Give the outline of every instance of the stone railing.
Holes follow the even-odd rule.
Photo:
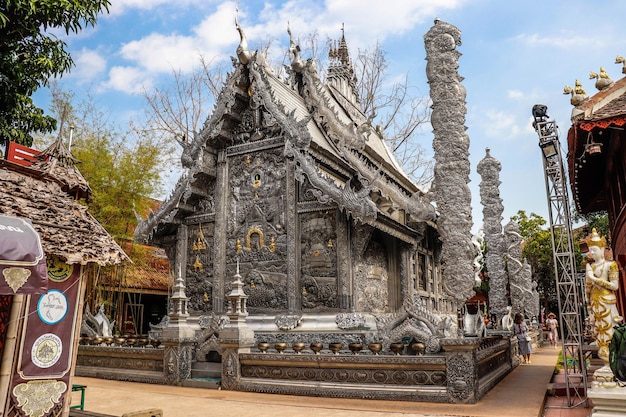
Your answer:
[[[397,354],[385,352],[377,354],[367,351],[345,350],[336,346],[324,346],[320,353],[298,347],[288,349],[285,344],[277,343],[275,348],[262,346],[262,351],[238,354],[238,362],[231,360],[223,368],[223,372],[239,376],[231,389],[255,392],[336,397],[381,399],[449,403],[475,403],[513,368],[510,339],[497,336],[485,338],[446,339],[442,341],[443,351],[437,354],[423,354],[409,349],[397,350]]]
[[[163,365],[164,349],[160,347],[153,347],[149,345],[144,347],[109,346],[79,345],[75,374],[79,376],[126,381],[162,384],[164,380]]]

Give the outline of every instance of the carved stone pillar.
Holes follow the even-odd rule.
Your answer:
[[[295,165],[292,160],[287,163],[286,196],[286,200],[285,209],[286,213],[287,251],[286,257],[287,281],[287,295],[288,311],[294,311],[301,310],[301,295],[298,290],[300,279],[300,262],[301,256],[300,249],[299,226],[297,207],[297,186],[295,176]]]
[[[477,171],[481,176],[480,190],[481,202],[483,206],[483,227],[485,234],[484,238],[487,249],[486,265],[489,273],[489,303],[490,313],[496,315],[496,323],[500,321],[507,312],[508,301],[507,296],[507,277],[505,267],[505,239],[502,233],[502,214],[504,209],[500,195],[499,188],[500,183],[499,176],[501,169],[501,163],[490,155],[490,150],[486,147],[486,155],[478,164]]]
[[[508,276],[510,290],[511,304],[513,313],[524,313],[524,303],[523,274],[522,251],[522,237],[517,223],[512,220],[504,226],[504,232],[505,240],[507,247],[506,256]]]
[[[213,292],[213,312],[220,313],[224,311],[223,299],[226,270],[226,244],[227,240],[228,210],[229,183],[228,182],[228,164],[226,152],[222,150],[218,154],[216,174],[215,203],[215,231],[214,235]]]
[[[438,231],[442,241],[441,265],[444,290],[459,307],[469,298],[473,296],[474,277],[473,260],[475,255],[471,241],[472,218],[471,213],[471,192],[468,186],[470,173],[469,150],[470,140],[465,128],[466,92],[458,72],[458,59],[461,54],[456,50],[456,46],[461,44],[461,31],[453,25],[437,20],[424,37],[427,63],[426,69],[432,103],[431,123],[434,135],[433,144],[435,164],[434,175],[435,200],[440,214],[437,220]]]
[[[188,300],[185,293],[185,274],[187,266],[187,254],[188,232],[187,226],[181,224],[178,228],[174,272],[176,277],[170,302],[169,321],[167,326],[162,333],[161,340],[165,348],[164,357],[164,376],[166,384],[177,385],[191,376],[192,347],[195,342],[195,332],[187,321],[188,316],[187,305]]]
[[[338,211],[337,220],[337,262],[338,298],[339,308],[347,311],[354,312],[354,290],[353,279],[352,262],[350,246],[349,233],[350,229],[347,217],[343,212]]]
[[[247,326],[246,319],[248,315],[247,308],[247,296],[243,290],[243,285],[239,272],[239,268],[237,265],[237,272],[234,278],[231,291],[228,295],[228,308],[227,313],[229,321],[220,332],[219,342],[220,346],[223,350],[222,359],[222,380],[221,385],[223,389],[231,390],[236,389],[238,383],[241,375],[239,356],[239,352],[249,352],[254,343],[254,332]]]
[[[475,358],[475,352],[480,342],[478,339],[442,339],[441,345],[445,353],[446,361],[447,386],[448,394],[450,401],[454,403],[473,404],[478,400],[477,390],[478,378],[478,373],[477,364]]]
[[[164,380],[167,385],[180,385],[182,381],[191,377],[191,365],[193,357],[192,353],[193,345],[193,340],[171,340],[161,339],[164,346]]]

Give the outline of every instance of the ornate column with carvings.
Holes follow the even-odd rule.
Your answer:
[[[481,177],[480,190],[481,202],[483,206],[483,229],[485,234],[484,238],[487,249],[486,264],[489,275],[489,312],[496,315],[496,323],[500,321],[507,312],[508,301],[507,296],[507,277],[505,269],[505,244],[502,232],[502,214],[504,209],[499,190],[500,181],[499,176],[501,169],[501,163],[490,155],[489,148],[486,148],[484,158],[478,163],[477,171]]]
[[[466,92],[458,72],[458,59],[461,54],[455,49],[461,42],[461,31],[449,23],[437,20],[424,37],[427,63],[426,70],[432,102],[431,122],[434,135],[433,144],[435,164],[434,169],[434,180],[435,198],[439,213],[437,224],[442,243],[441,265],[444,289],[459,309],[473,294],[474,278],[473,260],[475,255],[471,239],[472,218],[471,213],[471,192],[468,186],[470,173],[469,150],[470,140],[465,128]]]
[[[187,226],[180,224],[177,235],[176,253],[174,271],[176,277],[170,302],[169,320],[167,326],[162,333],[161,340],[165,348],[164,355],[164,376],[166,384],[177,385],[191,376],[192,347],[195,342],[195,332],[187,321],[188,316],[187,305],[188,300],[185,293],[185,282],[184,278],[187,265],[187,249],[188,235]]]
[[[478,338],[468,338],[464,339],[441,339],[441,346],[445,353],[448,393],[450,399],[452,403],[474,404],[478,399],[477,391],[478,379],[478,370],[475,355],[476,350],[480,342]]]
[[[228,166],[226,152],[222,150],[218,154],[216,175],[215,200],[215,224],[214,247],[213,299],[213,311],[219,313],[224,311],[223,300],[225,276],[226,276],[226,248],[228,217],[228,197],[229,193],[228,186]]]
[[[237,266],[237,271],[232,284],[232,289],[228,296],[228,307],[227,314],[229,321],[220,332],[219,336],[220,347],[224,348],[222,356],[222,378],[221,385],[223,389],[233,390],[237,387],[241,374],[241,369],[239,359],[239,353],[246,353],[250,351],[250,347],[254,345],[254,333],[250,327],[246,324],[247,310],[247,296],[243,290],[243,284],[239,270],[239,266]]]
[[[339,308],[343,310],[353,312],[354,310],[354,278],[352,268],[352,260],[350,246],[350,241],[349,232],[350,228],[349,221],[345,213],[339,211],[337,215],[337,274],[338,296]]]

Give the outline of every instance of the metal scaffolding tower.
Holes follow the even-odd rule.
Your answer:
[[[556,124],[554,120],[548,120],[546,105],[534,105],[532,111],[534,119],[533,125],[539,137],[539,145],[542,150],[546,189],[549,208],[549,216],[558,303],[560,313],[559,317],[568,406],[573,407],[583,404],[587,405],[587,376],[585,358],[583,350],[582,319],[585,310],[583,293],[577,276],[571,224],[569,197],[567,189],[566,178]]]

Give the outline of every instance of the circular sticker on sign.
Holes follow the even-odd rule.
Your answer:
[[[63,320],[68,310],[68,302],[65,294],[58,290],[49,290],[49,292],[40,296],[37,309],[40,319],[47,324],[55,324]]]
[[[46,333],[37,338],[34,343],[31,352],[32,362],[40,368],[48,368],[56,364],[61,356],[62,350],[62,341],[57,335],[50,333]]]
[[[46,260],[47,264],[47,270],[49,279],[56,282],[60,282],[64,281],[69,278],[72,273],[73,269],[73,265],[64,262],[56,256],[48,256]]]

